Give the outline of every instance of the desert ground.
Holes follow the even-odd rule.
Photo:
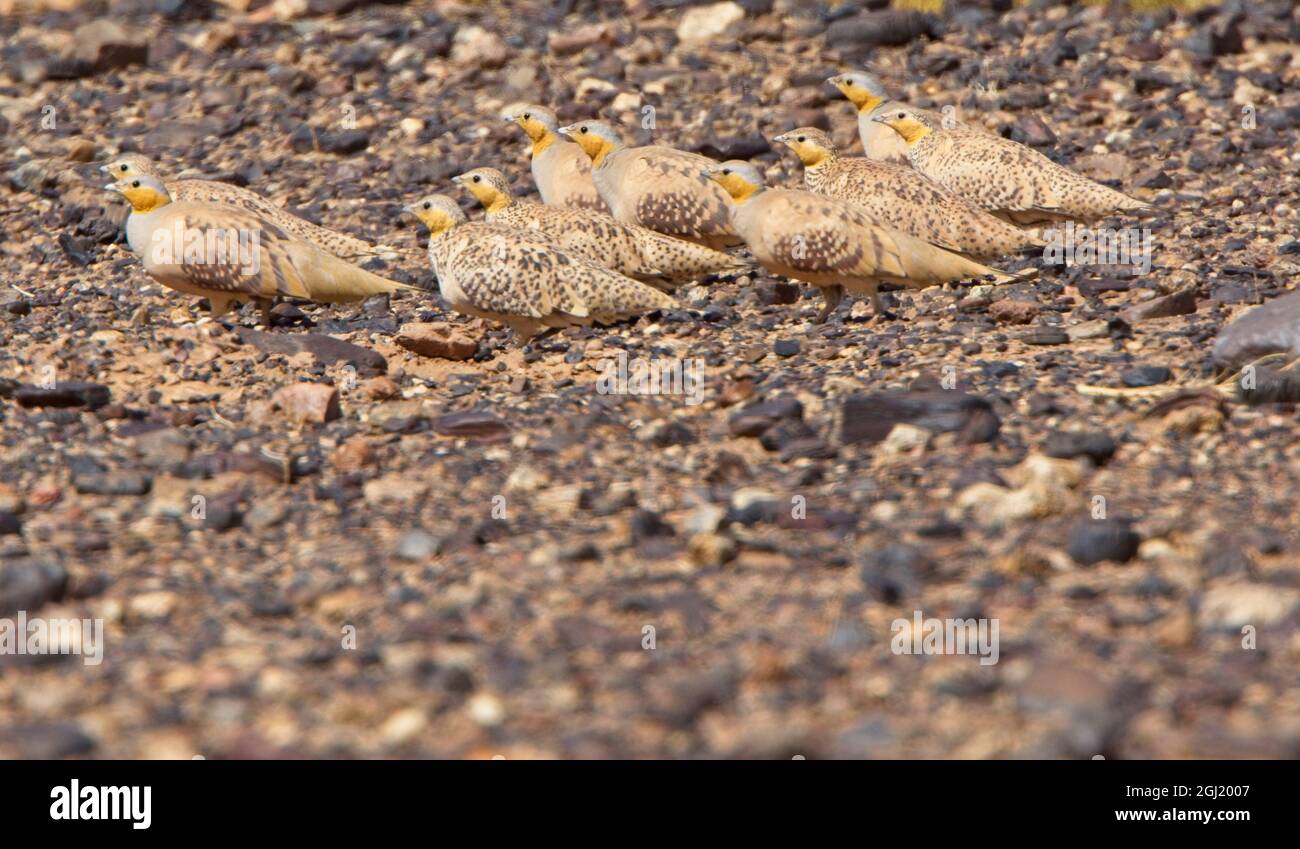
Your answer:
[[[102,662],[72,655],[0,654],[0,758],[1239,758],[1300,756],[1300,448],[1294,393],[1262,398],[1214,386],[1259,353],[1300,354],[1300,304],[1286,298],[1300,270],[1300,7],[1283,0],[1174,9],[1057,3],[696,2],[357,2],[353,0],[6,2],[0,14],[0,616],[103,620]],[[818,292],[760,270],[679,290],[680,307],[608,327],[574,328],[519,349],[501,326],[447,310],[423,252],[427,233],[401,207],[439,191],[482,213],[449,179],[475,166],[496,166],[532,196],[527,139],[498,115],[515,100],[551,104],[567,122],[600,115],[635,140],[758,163],[772,185],[798,187],[803,168],[773,136],[811,124],[859,155],[855,112],[825,78],[866,67],[908,102],[955,114],[1159,208],[1160,216],[1107,222],[1147,230],[1149,267],[1011,258],[1000,267],[1041,269],[1028,283],[888,292],[889,322],[859,296],[817,325]],[[127,204],[104,190],[100,167],[121,152],[146,152],[169,173],[246,185],[306,219],[401,249],[367,269],[430,289],[337,306],[282,302],[267,329],[252,306],[213,322],[198,300],[151,281],[122,239]],[[920,618],[997,621],[998,657],[896,652],[896,621]],[[606,391],[598,381],[618,357],[695,369],[675,394]]]

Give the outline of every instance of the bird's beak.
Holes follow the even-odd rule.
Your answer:
[[[880,115],[870,119],[874,122],[878,122],[884,124],[889,124],[892,116],[884,115]]]
[[[464,175],[456,175],[451,178],[453,183],[459,185],[463,185],[463,179]]]
[[[782,134],[777,136],[772,139],[776,142],[781,143],[786,143],[790,137],[786,134]]]
[[[104,165],[99,167],[100,172],[105,174],[109,173],[110,169],[110,165]]]
[[[121,194],[122,190],[118,183],[115,182],[104,185],[104,190],[113,192]]]
[[[842,77],[837,75],[827,78],[825,82],[833,86],[838,87],[842,81]]]
[[[558,129],[558,132],[564,136],[572,138],[572,135],[576,128],[576,125],[567,125]]]

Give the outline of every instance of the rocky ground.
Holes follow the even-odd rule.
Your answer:
[[[1300,559],[1295,392],[1241,398],[1204,389],[1258,353],[1300,350],[1296,279],[1300,94],[1300,12],[1288,1],[1145,13],[1053,3],[955,3],[940,17],[861,4],[756,0],[705,7],[674,1],[367,4],[344,0],[0,3],[0,129],[6,153],[0,196],[0,615],[104,619],[105,659],[0,655],[0,757],[961,757],[1155,758],[1300,756]],[[817,295],[761,273],[686,291],[681,310],[618,327],[567,332],[524,352],[506,350],[504,333],[446,312],[432,295],[343,307],[282,304],[268,332],[248,307],[233,326],[211,323],[193,300],[151,283],[120,239],[124,205],[101,191],[100,165],[118,151],[144,151],[179,172],[247,184],[310,219],[413,251],[380,273],[431,284],[419,229],[399,208],[472,166],[498,165],[531,191],[523,136],[495,115],[519,98],[558,104],[562,119],[604,114],[643,140],[760,161],[778,185],[800,181],[799,163],[767,141],[795,125],[817,124],[857,148],[853,110],[822,79],[866,65],[918,105],[944,106],[1157,205],[1151,268],[1045,267],[1037,281],[991,290],[894,293],[895,322],[876,321],[863,301],[814,326]],[[923,616],[997,619],[1000,661],[893,653],[891,622]],[[623,350],[633,358],[689,358],[703,367],[702,402],[598,392],[603,363]]]

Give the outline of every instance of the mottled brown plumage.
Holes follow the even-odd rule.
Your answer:
[[[705,170],[716,163],[706,157],[662,146],[627,147],[615,129],[600,121],[583,121],[559,130],[578,143],[593,162],[593,182],[616,220],[628,224],[636,224],[656,232],[720,249],[741,243],[730,224],[726,193],[717,185],[703,176]]]
[[[431,195],[406,208],[430,228],[428,252],[444,299],[452,309],[465,314],[494,320],[510,326],[521,342],[547,329],[594,323],[607,324],[656,310],[672,308],[677,302],[661,291],[561,250],[545,240],[534,238],[516,228],[493,223],[469,222],[453,200],[443,195]]]
[[[499,170],[480,167],[452,179],[467,190],[485,207],[487,222],[519,228],[548,240],[564,251],[665,290],[670,290],[680,283],[718,273],[743,271],[749,266],[741,260],[692,242],[663,235],[633,224],[624,224],[605,213],[582,209],[565,209],[520,201],[514,198],[506,178]]]
[[[951,192],[1012,223],[1023,226],[1069,221],[1087,224],[1120,212],[1144,212],[1152,206],[1088,179],[1056,163],[1035,150],[1008,139],[964,129],[934,129],[919,122],[911,110],[899,109],[877,116],[876,121],[892,128],[907,143],[909,159],[913,167]]]
[[[810,190],[859,205],[884,226],[897,229],[937,246],[970,257],[988,259],[1043,245],[1041,240],[993,216],[976,205],[952,195],[912,168],[864,158],[841,156],[830,136],[816,128],[804,127],[783,134],[775,139],[791,148],[804,164],[805,185]]]
[[[759,171],[745,162],[731,161],[715,167],[710,175],[734,198],[733,222],[754,256],[768,271],[818,286],[827,301],[817,320],[824,321],[839,303],[844,289],[868,294],[878,314],[885,314],[876,289],[884,281],[916,288],[983,277],[1002,283],[1013,277],[901,232],[881,226],[860,207],[834,198],[802,190],[764,189]]]
[[[251,190],[221,182],[190,179],[165,181],[152,160],[137,154],[128,154],[119,157],[101,169],[115,180],[122,180],[140,176],[151,176],[163,181],[172,200],[176,202],[214,203],[241,209],[257,215],[288,233],[311,243],[337,257],[351,261],[359,261],[373,257],[389,257],[401,253],[398,249],[382,245],[373,245],[361,239],[322,227],[293,215]]]
[[[126,224],[127,242],[151,277],[169,288],[209,299],[214,317],[222,316],[234,302],[257,302],[267,323],[270,299],[278,295],[328,303],[355,301],[374,295],[417,288],[383,278],[355,266],[280,228],[277,224],[247,210],[231,206],[194,201],[173,202],[160,179],[142,176],[118,181],[109,188],[124,195],[133,207]]]
[[[530,149],[532,176],[544,203],[551,206],[595,210],[608,212],[608,207],[599,195],[592,180],[592,167],[590,159],[577,144],[560,136],[558,120],[553,111],[540,105],[521,103],[507,107],[503,114],[505,120],[519,125],[533,142]]]
[[[891,109],[912,108],[917,118],[934,127],[942,126],[946,118],[950,126],[962,126],[953,116],[916,108],[890,98],[886,89],[874,75],[860,72],[852,72],[829,78],[827,82],[837,88],[857,109],[858,130],[864,153],[868,159],[908,166],[907,146],[897,135],[873,119]]]

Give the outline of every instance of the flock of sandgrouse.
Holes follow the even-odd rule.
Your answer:
[[[428,252],[444,301],[457,312],[505,323],[521,343],[552,327],[613,322],[675,305],[671,292],[680,283],[747,270],[750,260],[725,251],[742,244],[767,271],[817,286],[826,300],[818,321],[832,313],[846,290],[867,293],[883,315],[877,289],[884,282],[919,287],[980,278],[1000,282],[1016,278],[980,262],[1043,247],[1039,226],[1065,221],[1092,223],[1115,213],[1147,211],[1151,206],[1081,176],[1025,146],[891,99],[871,74],[850,73],[828,79],[857,107],[864,158],[843,156],[825,132],[805,127],[777,136],[804,164],[805,189],[765,188],[760,170],[743,161],[722,162],[660,145],[628,147],[611,125],[591,119],[560,128],[555,113],[539,105],[516,105],[502,116],[522,128],[531,141],[531,168],[542,204],[516,199],[501,171],[478,167],[452,179],[483,205],[485,220],[470,222],[453,198],[436,193],[405,207],[430,230]],[[265,321],[275,295],[334,304],[414,287],[385,279],[354,264],[372,256],[394,256],[394,249],[325,229],[290,214],[251,190],[209,180],[162,180],[148,158],[126,154],[105,167],[132,208],[126,227],[128,243],[153,279],[173,289],[209,299],[215,318],[237,301],[260,304]],[[211,230],[257,234],[253,258],[156,250],[170,234]]]

